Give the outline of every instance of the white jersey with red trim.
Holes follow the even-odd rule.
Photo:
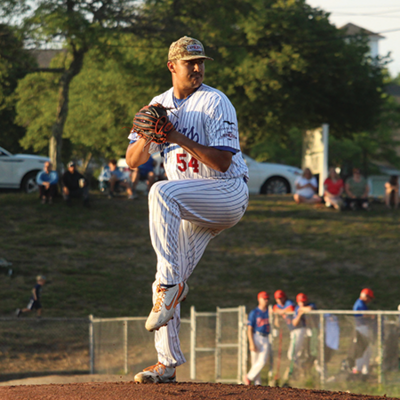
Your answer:
[[[243,177],[247,182],[248,178],[248,170],[241,153],[240,148],[238,126],[235,109],[227,97],[221,91],[206,85],[202,84],[194,93],[184,100],[176,107],[174,103],[174,95],[173,88],[154,98],[150,104],[159,103],[171,109],[168,113],[169,118],[176,130],[197,143],[210,147],[216,147],[222,149],[231,149],[236,152],[233,157],[229,169],[225,172],[217,171],[201,163],[177,144],[167,143],[160,145],[151,142],[149,149],[150,154],[160,151],[164,157],[164,166],[168,180],[193,179],[205,179],[209,178],[224,179]],[[139,140],[135,131],[128,136],[131,141]]]

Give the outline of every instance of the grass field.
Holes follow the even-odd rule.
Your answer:
[[[399,225],[400,211],[389,211],[381,204],[374,204],[371,212],[347,212],[339,213],[327,208],[295,205],[290,197],[253,196],[245,216],[238,225],[214,238],[189,281],[190,293],[182,314],[188,314],[190,304],[200,311],[215,310],[216,306],[222,307],[244,305],[250,309],[256,305],[256,295],[261,289],[272,293],[278,289],[284,289],[292,299],[300,292],[306,292],[318,308],[351,309],[362,287],[372,287],[376,297],[370,308],[394,310],[400,302],[398,291],[400,277],[398,272],[400,233]],[[86,210],[78,201],[68,208],[59,198],[53,205],[41,205],[36,196],[14,192],[0,194],[0,256],[13,263],[13,276],[8,278],[6,269],[0,271],[0,316],[8,316],[27,303],[37,274],[42,273],[49,277],[42,298],[45,316],[81,317],[93,314],[98,317],[125,316],[146,316],[151,304],[151,284],[154,278],[156,258],[149,239],[147,198],[143,197],[130,202],[124,197],[109,200],[96,193],[92,195],[92,207]]]

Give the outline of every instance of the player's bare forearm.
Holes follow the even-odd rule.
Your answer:
[[[148,147],[145,147],[146,141],[141,138],[134,143],[130,144],[129,145],[126,152],[126,162],[129,167],[133,169],[138,167],[148,161],[150,155],[148,152]]]
[[[174,130],[168,135],[168,142],[177,144],[189,153],[195,158],[207,166],[213,169],[221,172],[225,172],[228,170],[232,160],[232,153],[228,151],[219,150],[215,148],[202,145],[188,138],[184,135]]]
[[[249,343],[249,347],[250,351],[256,351],[256,347],[254,343],[253,335],[253,333],[254,335],[252,326],[248,326],[247,334],[248,336]]]

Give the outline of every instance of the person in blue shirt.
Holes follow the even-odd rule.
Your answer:
[[[267,292],[263,291],[257,295],[258,303],[258,307],[251,311],[248,318],[248,329],[247,331],[249,343],[249,347],[251,354],[251,361],[252,367],[244,378],[244,383],[249,386],[253,381],[255,385],[261,385],[261,380],[260,373],[262,369],[266,364],[271,354],[271,345],[269,340],[270,328],[268,306],[269,296]]]
[[[372,350],[370,343],[373,338],[373,321],[375,317],[374,315],[355,314],[356,344],[355,354],[360,357],[355,357],[355,365],[352,371],[355,374],[360,374],[367,375],[369,372],[369,366]],[[354,304],[353,309],[355,311],[365,311],[369,309],[368,305],[374,298],[374,294],[372,290],[368,288],[364,288],[361,292],[359,297]]]
[[[305,340],[308,334],[307,329],[307,323],[305,315],[308,312],[315,309],[315,304],[308,301],[308,297],[303,293],[299,293],[296,297],[297,304],[294,310],[294,314],[292,320],[292,330],[290,334],[290,343],[288,351],[288,359],[292,361],[293,365],[298,366],[299,360],[303,353],[305,349]]]
[[[137,185],[140,181],[146,181],[147,188],[145,194],[147,195],[155,181],[156,175],[155,177],[154,168],[156,163],[151,154],[147,162],[132,170],[131,180],[132,182],[133,192],[135,193]]]
[[[276,303],[273,308],[274,314],[281,316],[288,326],[289,330],[292,330],[292,315],[294,311],[295,307],[295,303],[291,300],[287,298],[286,293],[282,290],[277,290],[274,294],[274,296]],[[274,324],[278,329],[280,326],[279,318],[274,318]]]
[[[110,198],[114,197],[114,192],[117,185],[126,189],[127,194],[129,199],[132,200],[136,197],[133,193],[130,182],[127,181],[125,177],[123,172],[117,167],[117,162],[115,159],[111,159],[108,163],[110,176],[109,181],[109,196]]]
[[[48,204],[52,204],[54,198],[57,192],[58,175],[56,171],[52,171],[52,166],[51,162],[47,161],[44,165],[43,171],[39,172],[36,177],[36,181],[39,187],[40,197],[41,203],[44,204],[48,201]]]

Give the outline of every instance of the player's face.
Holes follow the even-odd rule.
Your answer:
[[[178,89],[189,92],[194,90],[198,88],[202,83],[204,79],[205,69],[204,59],[195,59],[193,60],[180,60],[173,62],[168,62],[168,67],[173,75],[174,88],[176,85]]]
[[[280,305],[284,305],[284,304],[286,300],[285,298],[278,298],[277,300],[276,298],[276,303]]]
[[[268,305],[268,299],[262,298],[259,299],[259,304],[260,308],[266,308]]]

